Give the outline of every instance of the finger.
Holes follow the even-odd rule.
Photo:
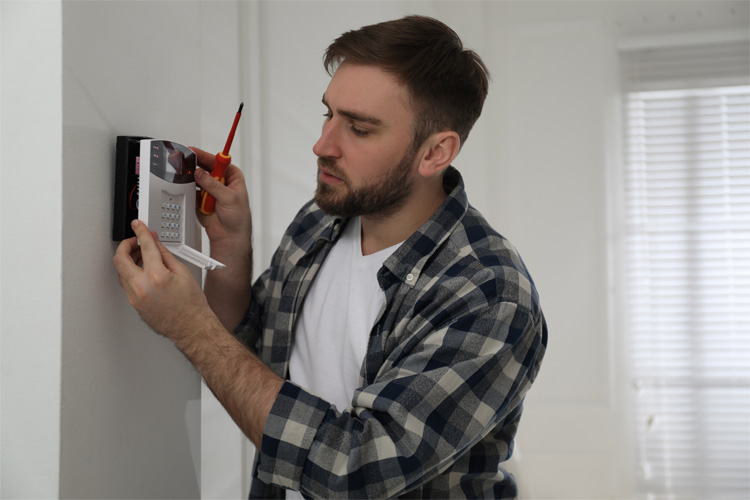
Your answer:
[[[195,147],[190,147],[190,149],[196,154],[197,164],[201,167],[209,171],[213,169],[214,164],[216,155],[209,153],[199,148]]]
[[[179,261],[158,239],[155,242],[157,247],[161,254],[162,261],[167,269],[176,274],[189,274],[189,271],[186,266]]]
[[[136,219],[132,221],[131,226],[132,227],[140,245],[144,267],[148,267],[157,264],[162,264],[162,260],[161,253],[156,244],[156,240],[154,236],[149,230],[147,226],[141,221]]]
[[[233,164],[231,164],[227,167],[226,174],[227,186],[233,187],[237,186],[241,188],[243,191],[246,190],[244,175],[241,169]]]
[[[205,169],[197,169],[195,175],[196,181],[201,188],[216,199],[217,204],[226,205],[231,204],[233,193],[231,189],[211,176]]]
[[[123,279],[128,280],[140,271],[140,268],[134,257],[137,259],[138,251],[138,245],[137,238],[133,237],[122,241],[117,248],[113,260],[114,265],[122,281]]]
[[[204,168],[197,168],[195,174],[195,178],[198,185],[203,189],[210,192],[216,190],[220,186],[226,188],[224,185],[210,175],[210,171]]]
[[[239,167],[233,164],[229,164],[225,173],[226,186],[210,175],[208,171],[204,169],[196,169],[195,178],[199,186],[214,196],[219,200],[218,196],[228,197],[233,193],[236,193],[242,197],[246,197],[247,189],[245,183],[244,175]]]
[[[136,248],[132,250],[130,256],[133,261],[138,267],[142,267],[143,263],[142,258],[140,246],[137,246]],[[136,241],[137,243],[137,238]]]
[[[134,252],[133,251],[132,257],[137,266],[142,268],[143,266],[143,260],[141,252],[139,247],[139,249]]]

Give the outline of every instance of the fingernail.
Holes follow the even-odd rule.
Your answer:
[[[201,179],[203,178],[206,172],[202,168],[198,168],[195,172],[195,177],[200,180]]]
[[[131,226],[134,230],[135,229],[139,226],[140,222],[138,219],[135,219],[131,221]]]

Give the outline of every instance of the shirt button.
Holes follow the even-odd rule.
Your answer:
[[[410,273],[406,275],[406,280],[410,282],[413,281],[414,277],[413,274]]]

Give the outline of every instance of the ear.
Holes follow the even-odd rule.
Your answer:
[[[433,134],[424,142],[422,157],[418,169],[421,176],[430,177],[443,172],[451,163],[458,154],[460,147],[460,139],[457,133],[453,131],[446,131]]]

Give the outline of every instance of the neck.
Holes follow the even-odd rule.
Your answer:
[[[415,186],[414,191],[397,211],[385,217],[376,215],[375,216],[361,216],[362,240],[362,255],[369,255],[404,241],[421,227],[430,218],[443,202],[447,196],[443,188],[441,175],[431,182]]]

